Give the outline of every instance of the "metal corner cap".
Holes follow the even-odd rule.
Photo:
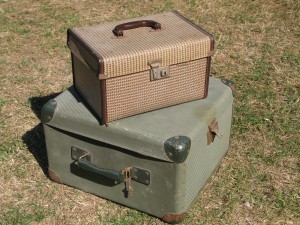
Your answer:
[[[49,168],[48,169],[48,177],[53,181],[57,183],[62,184],[62,182],[60,178],[55,171],[54,171]]]
[[[57,105],[57,102],[53,99],[49,100],[43,107],[41,113],[41,120],[43,124],[49,123],[52,119],[54,115]]]
[[[188,155],[191,145],[191,139],[185,136],[175,136],[168,139],[164,142],[164,148],[167,155],[172,161],[177,163],[181,163],[185,161]]]
[[[162,220],[168,223],[172,224],[176,224],[182,222],[183,219],[187,216],[187,212],[182,212],[184,213],[176,214],[167,214],[163,216]]]
[[[232,91],[233,97],[235,97],[236,93],[235,83],[233,81],[225,79],[221,79],[222,83],[223,83],[229,87],[230,87]]]

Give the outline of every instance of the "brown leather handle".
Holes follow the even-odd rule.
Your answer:
[[[115,27],[112,32],[117,36],[123,36],[123,31],[126,30],[138,28],[143,27],[150,27],[155,30],[160,29],[161,29],[161,24],[155,21],[151,20],[139,20],[141,21],[136,21],[120,24]]]

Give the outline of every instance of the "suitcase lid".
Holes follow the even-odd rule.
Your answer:
[[[194,101],[145,113],[111,122],[107,126],[103,125],[99,125],[99,121],[88,109],[77,93],[73,86],[68,89],[54,99],[45,104],[42,110],[42,120],[43,124],[108,144],[120,147],[142,155],[171,162],[177,160],[167,155],[168,151],[166,144],[170,139],[180,137],[186,137],[179,140],[185,142],[190,138],[192,146],[194,138],[198,135],[204,135],[205,141],[208,130],[208,126],[214,119],[219,117],[227,107],[231,107],[233,100],[232,90],[220,80],[211,77],[210,82],[208,96],[206,99]],[[178,161],[183,162],[187,156],[187,152],[185,158]],[[182,143],[187,145],[190,143]]]
[[[214,41],[213,36],[202,29],[175,11],[165,13],[138,18],[88,27],[72,28],[68,30],[68,45],[72,53],[75,55],[98,75],[100,79],[105,79],[148,70],[152,67],[158,65],[162,67],[190,61],[206,57],[213,55]],[[123,36],[115,36],[121,34],[122,32]]]

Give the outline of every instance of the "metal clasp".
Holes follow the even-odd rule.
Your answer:
[[[150,60],[148,63],[149,66],[151,67],[150,72],[150,79],[151,81],[169,77],[170,75],[169,66],[161,67],[161,59],[156,59],[154,60]]]
[[[122,170],[123,175],[124,173],[125,181],[124,179],[125,185],[125,190],[127,197],[131,197],[133,192],[133,189],[131,185],[131,180],[134,180],[143,184],[148,185],[150,184],[150,172],[146,170],[140,168],[134,167],[128,167]]]
[[[133,189],[131,185],[131,168],[129,167],[127,168],[126,168],[122,171],[125,177],[125,186],[127,197],[131,197],[132,195]]]
[[[217,136],[221,139],[223,138],[222,133],[221,135],[218,127],[218,123],[216,119],[214,119],[210,125],[208,127],[209,132],[207,134],[207,143],[208,145],[214,141],[215,137],[216,136]]]

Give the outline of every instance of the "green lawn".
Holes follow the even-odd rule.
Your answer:
[[[42,169],[47,165],[43,132],[40,122],[40,111],[45,102],[71,85],[72,79],[70,53],[66,43],[66,32],[69,27],[91,25],[158,13],[175,9],[214,35],[216,43],[216,52],[212,62],[212,76],[233,80],[236,84],[237,92],[234,104],[234,110],[230,149],[220,168],[192,206],[183,224],[300,224],[300,153],[299,149],[300,113],[299,91],[300,85],[300,0],[228,0],[205,1],[201,0],[177,1],[119,0],[85,1],[75,0],[69,3],[57,0],[0,0],[0,172],[0,224],[165,224],[158,219],[67,186],[57,184],[49,180]]]

